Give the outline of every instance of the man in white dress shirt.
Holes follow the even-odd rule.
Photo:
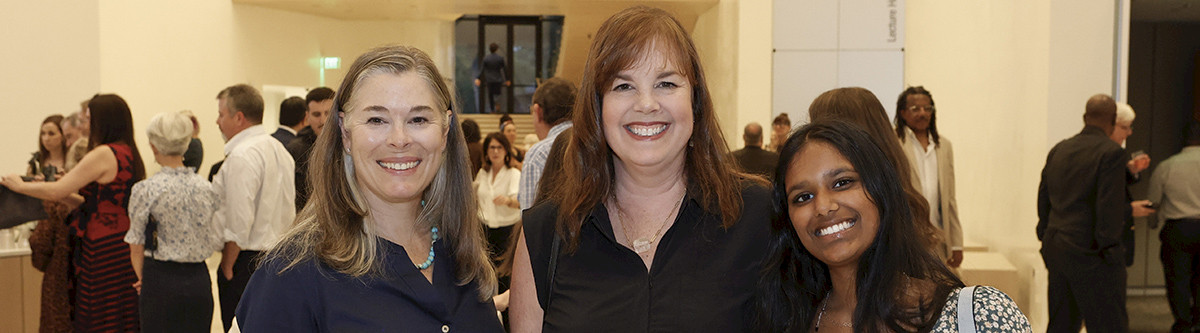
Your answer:
[[[219,93],[217,123],[226,142],[224,150],[226,156],[223,165],[213,180],[213,188],[222,199],[213,221],[223,228],[224,247],[217,279],[224,330],[229,330],[237,304],[254,268],[251,262],[259,253],[271,247],[291,225],[295,216],[294,160],[281,143],[266,132],[261,124],[263,113],[263,99],[257,90],[247,85],[241,84],[226,88]]]

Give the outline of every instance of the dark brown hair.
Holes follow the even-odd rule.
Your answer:
[[[818,96],[810,105],[809,114],[812,122],[835,120],[846,121],[861,128],[869,134],[875,145],[879,146],[890,162],[896,166],[902,186],[911,207],[918,234],[926,237],[926,244],[932,249],[940,248],[941,237],[929,221],[929,203],[914,185],[917,180],[910,164],[900,145],[900,141],[895,138],[893,130],[887,119],[886,111],[876,96],[868,90],[860,87],[849,87],[830,90]]]
[[[134,138],[134,127],[130,108],[124,99],[114,94],[106,94],[93,97],[88,103],[88,108],[90,112],[90,120],[89,151],[100,145],[115,143],[122,143],[129,147],[132,153],[131,164],[133,176],[132,181],[137,181],[145,178],[145,168]]]
[[[64,135],[60,124],[63,120],[63,116],[56,114],[46,117],[40,125],[43,126],[48,123],[53,123],[55,127],[59,132],[60,136]],[[39,162],[44,162],[50,158],[50,153],[48,148],[44,146],[44,143],[41,139],[41,131],[39,126],[38,144],[40,155]],[[61,138],[62,144],[61,150],[65,155],[67,151],[66,138]]]
[[[514,159],[512,145],[504,134],[498,132],[494,132],[487,135],[483,140],[482,145],[484,152],[484,156],[482,160],[482,168],[489,171],[493,164],[488,156],[489,147],[490,141],[496,141],[502,146],[505,152],[503,167],[509,167],[512,159]]]
[[[563,180],[551,196],[560,204],[556,232],[564,239],[565,251],[572,251],[577,247],[579,230],[584,220],[594,207],[613,195],[615,176],[612,154],[600,125],[604,87],[609,86],[619,72],[633,66],[655,47],[663,48],[668,59],[689,82],[691,87],[694,128],[686,148],[684,167],[690,196],[699,200],[706,211],[720,216],[724,226],[732,226],[740,217],[743,206],[740,179],[753,179],[766,183],[759,178],[740,173],[732,162],[716,117],[713,105],[695,45],[681,24],[665,10],[636,6],[621,11],[608,18],[598,30],[588,53],[578,97],[572,114],[574,127],[568,151],[575,157],[564,159]]]

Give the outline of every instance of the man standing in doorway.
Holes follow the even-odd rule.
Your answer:
[[[1111,97],[1099,93],[1088,100],[1084,117],[1085,126],[1080,133],[1057,144],[1049,153],[1041,177],[1038,194],[1038,223],[1035,232],[1042,243],[1041,252],[1048,271],[1049,332],[1078,332],[1085,322],[1089,332],[1128,332],[1128,319],[1126,309],[1126,270],[1121,240],[1127,203],[1124,196],[1126,165],[1129,160],[1121,147],[1109,138],[1115,123],[1116,105]]]
[[[258,91],[247,85],[241,84],[226,88],[219,93],[217,123],[226,143],[224,150],[226,157],[222,166],[214,178],[212,186],[222,200],[213,221],[221,226],[225,243],[217,279],[222,319],[226,331],[230,329],[238,302],[255,267],[252,261],[260,252],[266,250],[283,235],[291,225],[295,216],[294,201],[294,161],[279,141],[267,134],[261,123],[263,114],[263,100]]]
[[[481,69],[475,80],[475,85],[479,86],[485,90],[483,94],[486,98],[487,102],[485,112],[489,112],[498,113],[500,109],[495,103],[496,96],[500,94],[502,90],[502,85],[507,86],[511,85],[511,81],[507,79],[506,70],[506,62],[503,56],[496,53],[499,49],[499,45],[492,42],[489,46],[489,54],[484,57]]]

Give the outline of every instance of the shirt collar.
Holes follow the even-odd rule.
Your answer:
[[[227,141],[224,147],[224,154],[227,155],[233,150],[247,140],[252,137],[260,135],[266,135],[261,124],[246,128]]]
[[[905,128],[906,138],[907,141],[911,141],[914,146],[922,148],[924,152],[926,147],[921,147],[920,141],[916,137],[916,133],[906,126]],[[927,138],[931,145],[937,145],[933,142],[931,133],[927,132]]]
[[[187,166],[180,167],[163,167],[159,172],[163,174],[190,174],[194,173],[191,168]]]
[[[287,126],[280,125],[279,128],[285,130],[294,135],[298,134],[297,133],[297,131]]]
[[[600,202],[584,220],[584,225],[589,224],[593,224],[610,242],[617,243],[613,230],[614,226],[612,222],[612,218],[608,213],[605,202]],[[685,196],[682,204],[675,220],[681,222],[698,221],[702,211],[698,199],[693,196],[689,191]],[[664,231],[660,238],[665,236],[666,231]]]
[[[569,120],[558,124],[552,127],[548,133],[546,137],[555,137],[568,128],[573,127],[573,122]]]

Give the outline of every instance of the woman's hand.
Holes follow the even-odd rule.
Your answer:
[[[15,189],[24,184],[25,182],[20,175],[14,174],[3,176],[0,180],[0,184],[14,191],[18,191]]]
[[[498,195],[493,199],[493,203],[498,206],[504,206],[508,204],[508,199],[507,197],[502,195]]]
[[[142,281],[139,279],[137,282],[132,285],[135,289],[138,295],[141,293]]]

